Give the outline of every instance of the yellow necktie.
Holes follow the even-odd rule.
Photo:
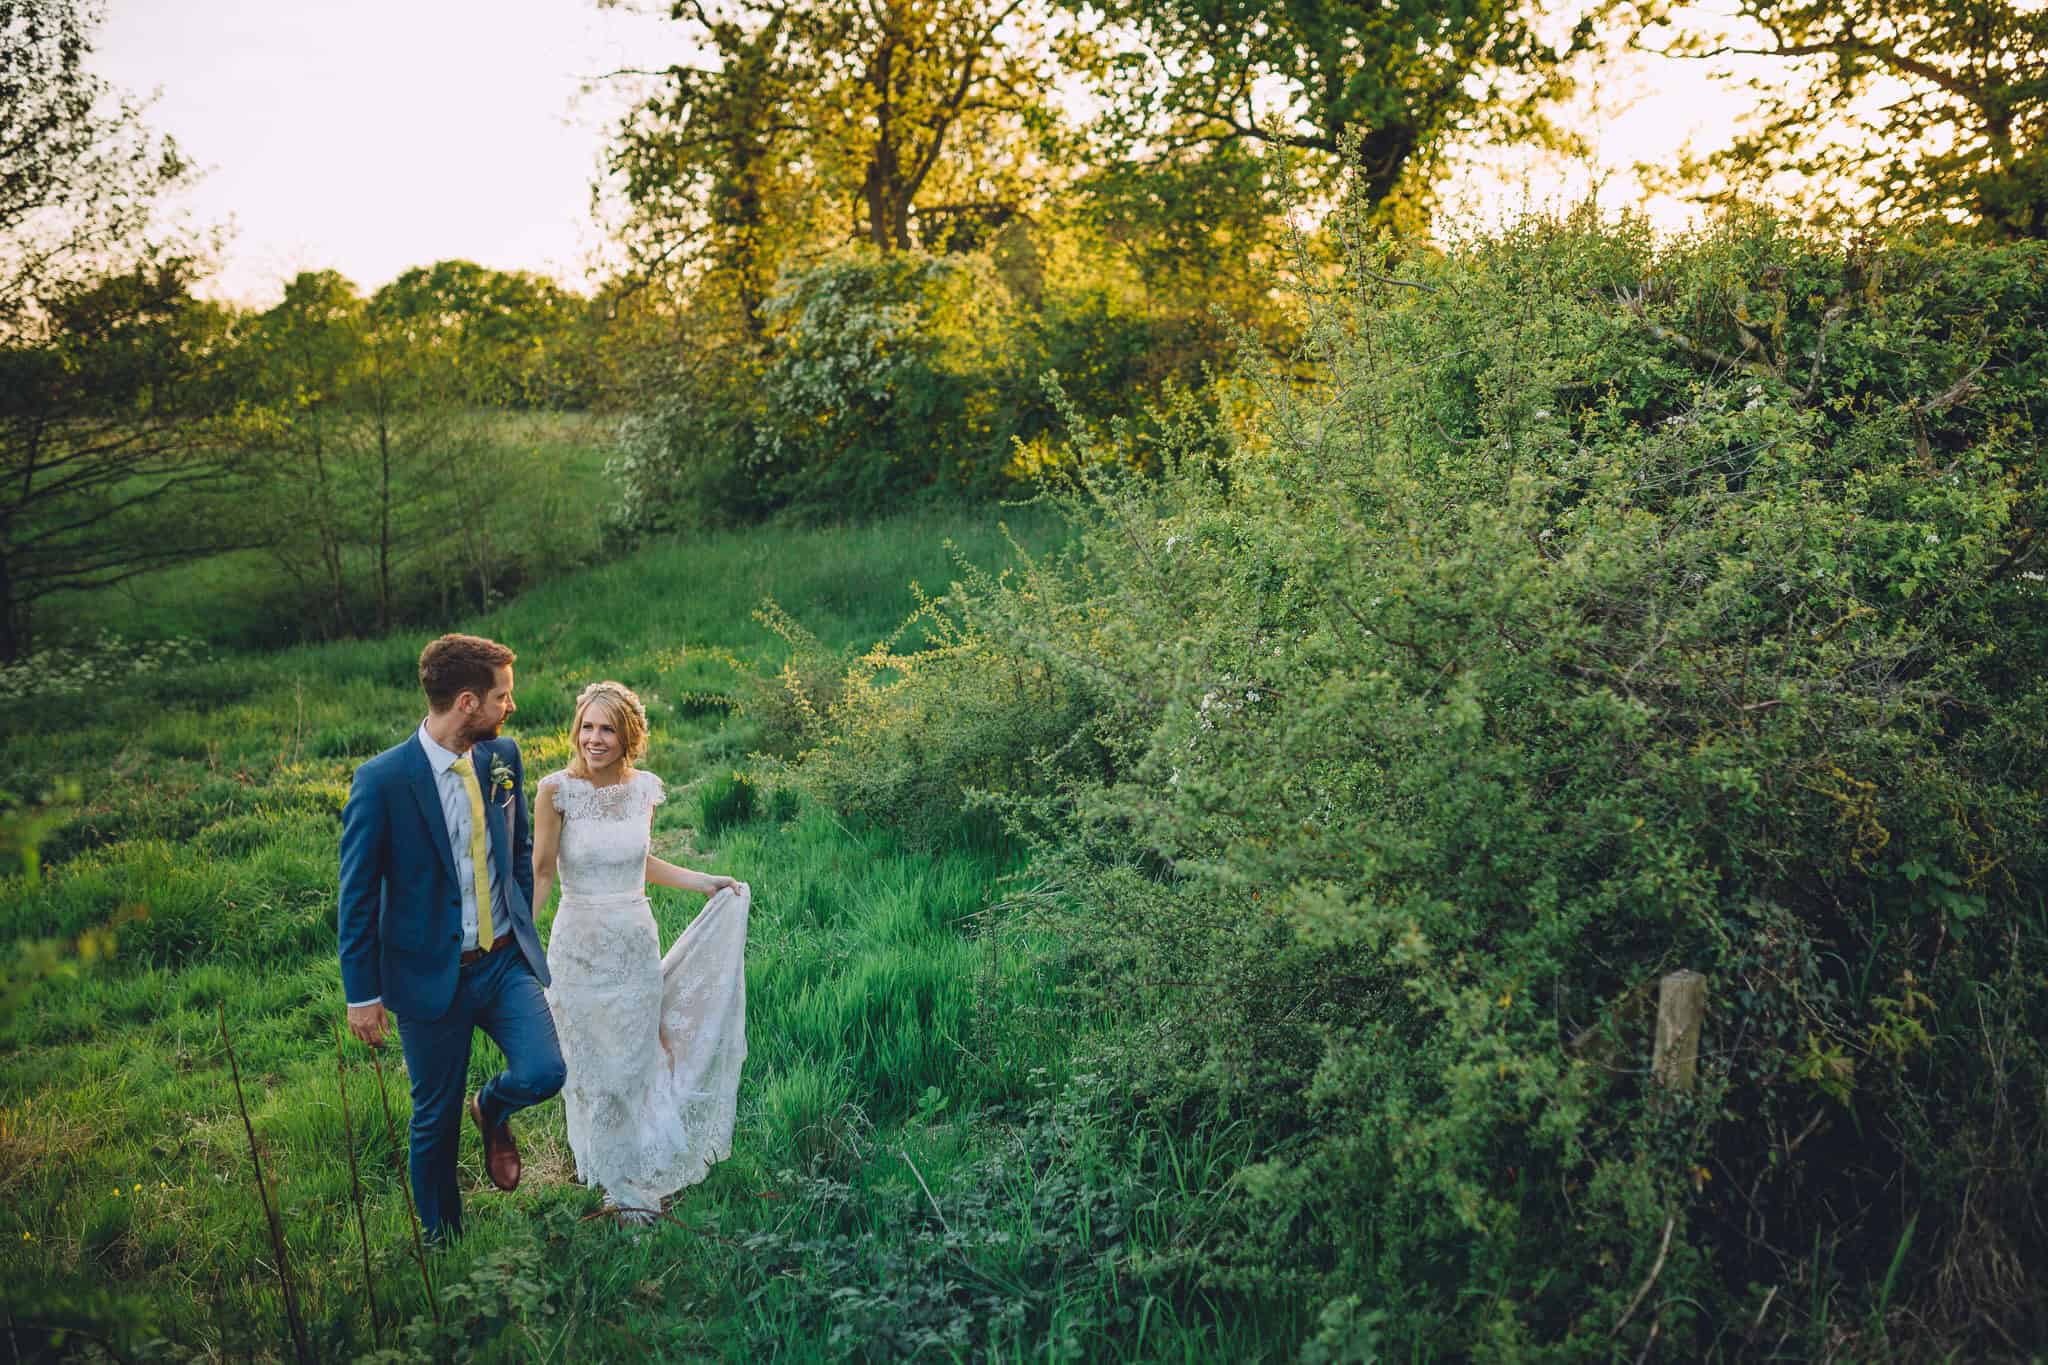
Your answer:
[[[471,818],[470,849],[478,914],[478,945],[487,952],[492,946],[495,938],[490,909],[492,903],[487,834],[484,823],[485,809],[479,785],[469,756],[465,755],[452,764],[452,769],[462,777],[470,808]]]

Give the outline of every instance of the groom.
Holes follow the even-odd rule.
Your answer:
[[[543,989],[550,977],[531,914],[531,835],[518,746],[497,733],[513,710],[513,651],[481,637],[449,633],[425,646],[418,673],[431,710],[415,735],[358,767],[342,816],[338,926],[341,975],[351,1033],[373,1048],[381,1047],[394,1012],[411,1086],[410,1170],[413,1194],[427,1238],[439,1242],[462,1228],[457,1162],[464,1111],[480,1131],[489,1178],[502,1190],[517,1185],[521,1163],[506,1120],[513,1112],[550,1098],[562,1087],[566,1073]],[[503,1050],[508,1065],[464,1103],[465,1083],[475,1028],[482,1028]]]

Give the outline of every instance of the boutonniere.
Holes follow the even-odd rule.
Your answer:
[[[490,766],[490,777],[494,792],[498,793],[500,807],[508,809],[514,797],[515,786],[513,770],[502,758],[494,755]]]

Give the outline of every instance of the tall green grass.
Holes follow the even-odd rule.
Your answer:
[[[652,1231],[637,1237],[589,1220],[598,1196],[576,1185],[558,1103],[518,1121],[528,1177],[513,1196],[488,1190],[472,1142],[463,1155],[470,1233],[432,1263],[442,1326],[413,1268],[402,1160],[407,1091],[394,1048],[380,1077],[352,1042],[347,1077],[376,1283],[364,1285],[336,1089],[335,1032],[342,1015],[332,927],[338,814],[353,764],[408,734],[421,711],[412,666],[425,634],[224,658],[143,680],[134,690],[42,709],[0,734],[0,787],[23,793],[72,776],[84,794],[48,844],[45,875],[0,883],[0,944],[50,939],[120,920],[118,956],[74,979],[45,981],[0,1018],[0,1324],[14,1356],[78,1354],[100,1338],[131,1354],[288,1359],[292,1354],[215,1012],[224,1007],[318,1357],[442,1358],[460,1336],[486,1359],[727,1358],[1260,1358],[1300,1326],[1217,1298],[1180,1269],[1144,1270],[1146,1248],[1168,1252],[1234,1142],[1226,1129],[1188,1147],[1093,1129],[1071,1052],[1080,1022],[1063,1012],[1051,952],[995,912],[1018,856],[980,836],[921,852],[744,782],[749,721],[703,699],[731,688],[731,657],[774,663],[779,644],[749,613],[771,595],[837,648],[887,635],[910,607],[909,582],[941,586],[953,570],[946,539],[983,564],[1003,553],[996,526],[933,514],[853,530],[739,532],[661,546],[545,587],[461,627],[501,637],[519,651],[516,732],[534,780],[565,760],[570,698],[585,681],[617,676],[649,698],[655,737],[646,765],[671,783],[654,829],[664,856],[748,880],[757,890],[747,958],[750,1052],[734,1154]],[[684,929],[700,898],[656,889],[653,901],[664,944]],[[480,1038],[472,1083],[500,1064]],[[1019,534],[1043,544],[1055,528],[1025,517]]]

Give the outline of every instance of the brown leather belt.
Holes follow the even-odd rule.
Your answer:
[[[489,955],[509,947],[513,941],[513,936],[509,933],[498,935],[490,949],[473,949],[462,952],[459,957],[459,961],[462,966],[468,966],[480,961]]]

